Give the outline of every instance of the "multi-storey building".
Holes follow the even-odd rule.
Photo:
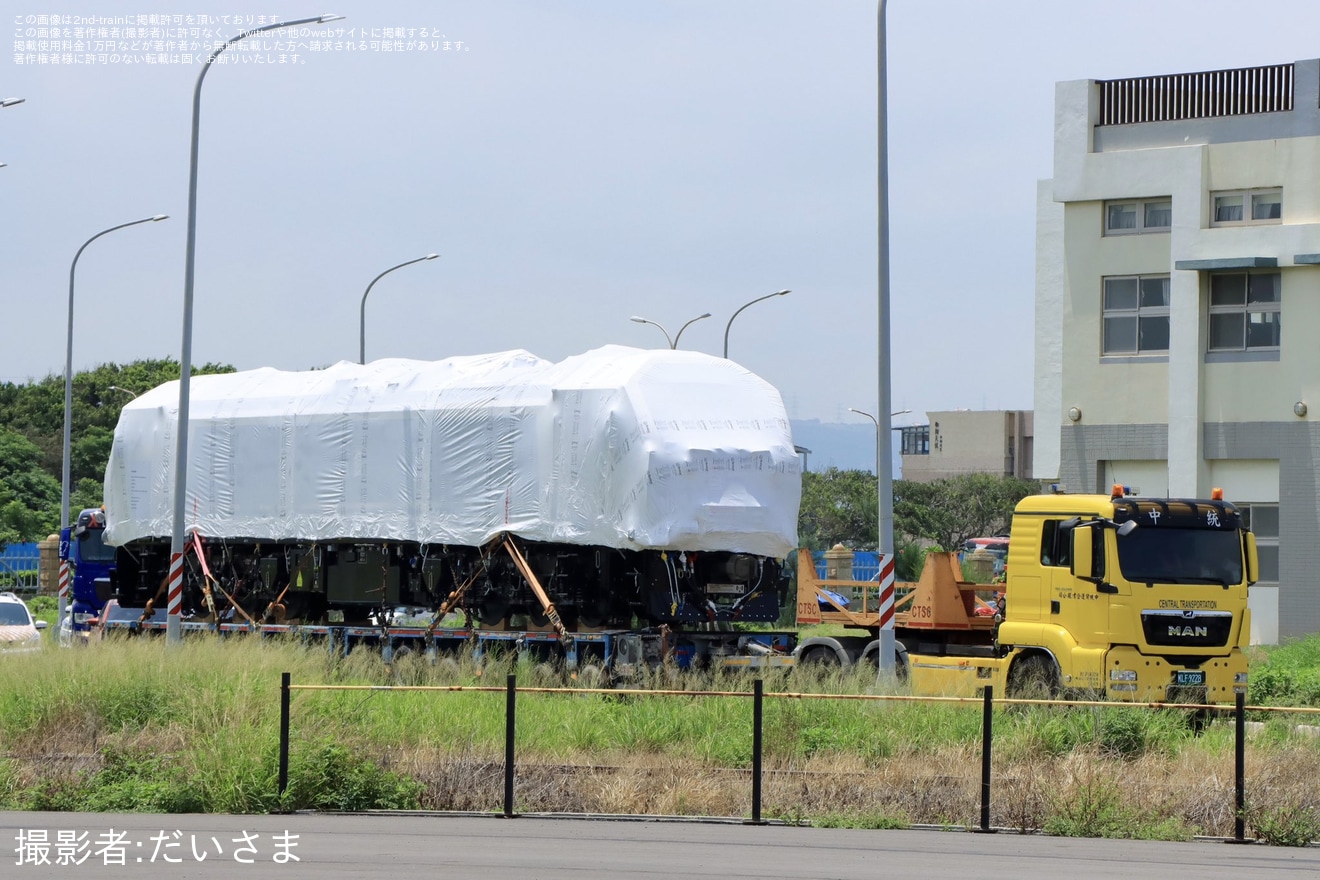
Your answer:
[[[1056,84],[1054,177],[1038,185],[1035,412],[1043,427],[1034,450],[1037,477],[1058,479],[1068,491],[1106,491],[1113,482],[1139,487],[1143,495],[1206,496],[1214,486],[1245,510],[1260,547],[1260,582],[1251,590],[1252,640],[1263,643],[1320,630],[1320,422],[1320,261],[1320,59],[1257,68]]]
[[[1033,414],[1029,411],[957,411],[927,412],[928,424],[898,428],[903,479],[924,482],[970,473],[985,473],[1031,479],[1033,468]]]

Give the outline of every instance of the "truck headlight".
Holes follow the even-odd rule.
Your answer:
[[[1235,674],[1234,679],[1234,684],[1247,684],[1248,680],[1248,672],[1240,672]]]
[[[1130,682],[1137,681],[1138,677],[1136,670],[1118,669],[1111,669],[1109,676],[1111,681],[1119,681]]]

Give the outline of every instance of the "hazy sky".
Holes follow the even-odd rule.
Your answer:
[[[522,348],[555,360],[607,343],[664,346],[660,330],[628,321],[639,314],[676,331],[691,316],[713,313],[684,332],[680,345],[720,355],[727,318],[744,302],[785,287],[794,293],[746,309],[730,329],[730,355],[781,388],[793,418],[855,419],[846,408],[876,406],[876,3],[859,0],[350,0],[150,4],[112,0],[15,1],[3,13],[11,34],[0,94],[28,99],[0,113],[0,200],[6,220],[0,246],[4,331],[0,344],[0,382],[63,372],[69,263],[84,240],[106,227],[162,212],[172,219],[116,232],[93,243],[78,262],[74,367],[180,355],[190,111],[198,64],[143,62],[142,55],[190,50],[137,44],[122,31],[141,15],[230,16],[230,24],[169,23],[145,39],[176,39],[180,28],[206,27],[232,37],[236,15],[294,19],[331,11],[347,17],[329,26],[366,49],[314,49],[318,35],[299,36],[295,63],[278,63],[285,36],[212,67],[202,93],[193,362],[303,369],[358,357],[359,302],[369,280],[392,265],[435,250],[442,258],[402,269],[377,283],[367,303],[367,356],[437,357]],[[1035,180],[1051,176],[1054,82],[1273,64],[1317,56],[1320,4],[1313,1],[1121,0],[1089,4],[1057,0],[889,2],[889,79],[894,408],[915,410],[967,408],[1031,408]],[[36,15],[129,16],[118,37],[136,63],[112,63],[104,46],[80,45],[71,55],[106,54],[105,64],[40,64]],[[370,44],[388,28],[405,32],[396,52]]]

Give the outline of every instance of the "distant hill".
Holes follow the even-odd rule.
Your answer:
[[[807,468],[813,471],[822,471],[831,466],[844,470],[863,470],[874,473],[875,467],[876,430],[872,423],[859,417],[859,423],[824,423],[817,419],[790,420],[795,444],[812,450],[807,457]],[[896,479],[901,472],[901,461],[896,444],[893,459],[893,474]]]

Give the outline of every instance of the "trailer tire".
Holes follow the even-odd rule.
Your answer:
[[[441,656],[436,663],[441,678],[447,680],[459,676],[462,670],[461,666],[458,660],[451,656]]]
[[[609,675],[606,669],[599,663],[588,663],[578,668],[575,678],[577,686],[586,689],[598,689],[610,687]]]
[[[900,642],[896,641],[894,645],[895,654],[894,677],[898,683],[905,683],[908,679],[908,660],[906,647]],[[879,666],[879,648],[878,641],[868,645],[867,650],[863,653],[862,660],[871,671],[878,672]]]
[[[802,664],[807,665],[818,665],[822,667],[837,667],[841,665],[840,659],[834,650],[823,644],[809,649],[802,657]]]
[[[391,659],[387,667],[391,681],[397,685],[409,685],[420,684],[422,676],[418,665],[415,661],[415,651],[413,647],[406,645],[393,649]]]

